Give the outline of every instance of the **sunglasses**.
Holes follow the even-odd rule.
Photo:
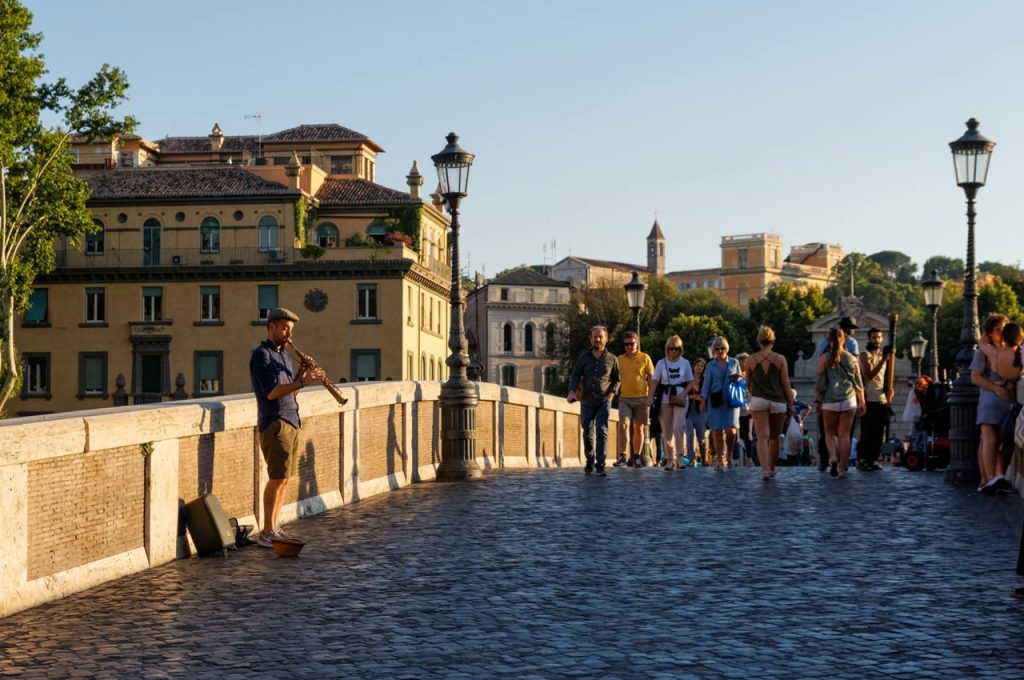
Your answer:
[[[727,349],[724,347],[720,346],[717,346],[713,347],[714,352],[715,351],[724,351]]]
[[[670,351],[681,351],[682,348],[680,347],[668,347],[667,350]]]
[[[634,346],[635,343],[633,342],[625,342],[622,344],[626,347],[629,347]]]

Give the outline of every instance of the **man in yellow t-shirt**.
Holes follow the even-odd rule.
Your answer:
[[[623,342],[625,353],[617,358],[621,382],[621,388],[619,396],[618,458],[614,466],[640,467],[644,464],[641,457],[644,429],[649,417],[650,395],[654,395],[655,385],[653,380],[654,366],[649,356],[640,351],[640,343],[637,333],[630,331],[623,335]],[[625,455],[627,436],[632,423],[632,450],[628,462]]]

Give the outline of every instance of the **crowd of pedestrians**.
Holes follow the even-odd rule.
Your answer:
[[[671,335],[664,344],[664,356],[656,362],[641,350],[639,335],[629,331],[622,336],[623,354],[617,357],[607,350],[607,330],[599,325],[590,331],[591,348],[579,355],[569,380],[569,402],[580,401],[587,474],[605,475],[608,419],[613,400],[618,397],[619,419],[615,467],[659,466],[668,472],[702,465],[723,470],[746,458],[761,468],[762,480],[774,480],[779,464],[813,464],[805,423],[812,413],[818,418],[818,467],[834,478],[845,479],[855,453],[858,471],[877,471],[893,403],[892,383],[884,381],[893,353],[883,345],[883,331],[871,327],[863,352],[855,336],[859,328],[856,318],[843,317],[818,346],[815,383],[807,405],[791,385],[787,358],[774,350],[776,333],[766,325],[758,329],[755,352],[731,357],[729,341],[716,335],[690,364],[680,335]],[[982,494],[1013,490],[1005,475],[1013,452],[1015,423],[1021,409],[1018,385],[1022,372],[1021,348],[1024,330],[998,313],[985,320],[983,339],[971,365],[971,379],[980,389],[977,418],[981,436],[978,454]]]

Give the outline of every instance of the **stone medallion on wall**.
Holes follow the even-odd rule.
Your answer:
[[[323,311],[326,307],[328,303],[328,297],[325,292],[317,288],[313,288],[306,293],[304,300],[304,306],[309,310],[316,313]]]

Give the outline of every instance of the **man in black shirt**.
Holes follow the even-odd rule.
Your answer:
[[[616,357],[606,350],[607,332],[604,326],[596,326],[591,329],[590,337],[592,348],[580,354],[570,375],[568,401],[572,403],[578,400],[581,404],[581,420],[586,460],[585,473],[589,475],[596,472],[597,476],[606,476],[605,467],[608,424],[611,403],[620,386],[619,370]],[[596,432],[596,448],[594,441]]]

